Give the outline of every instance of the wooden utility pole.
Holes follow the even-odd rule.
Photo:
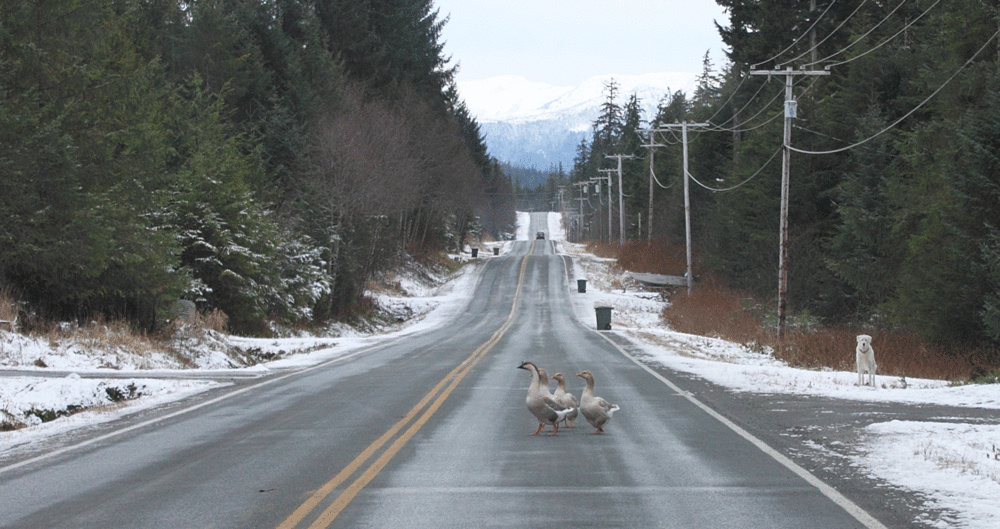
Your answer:
[[[817,48],[816,39],[815,22],[810,32],[810,36],[811,64],[815,64],[817,61]],[[810,12],[815,12],[817,9],[816,0],[810,0]]]
[[[605,158],[617,159],[618,186],[619,188],[619,234],[620,244],[624,245],[625,241],[624,224],[624,214],[623,199],[624,197],[622,183],[622,160],[626,158],[632,159],[636,157],[633,155],[625,155],[619,154],[617,155],[606,155]]]
[[[577,187],[580,194],[576,200],[579,202],[579,211],[577,225],[577,237],[576,241],[579,242],[583,240],[583,226],[584,222],[583,209],[583,202],[586,200],[583,195],[585,186],[589,185],[589,182],[580,182],[572,184]]]
[[[791,120],[797,118],[797,103],[792,93],[794,75],[809,75],[814,76],[829,75],[830,71],[822,70],[807,71],[803,70],[794,70],[789,65],[785,70],[765,71],[751,70],[750,75],[785,76],[785,96],[783,152],[780,219],[778,313],[778,326],[777,333],[779,344],[784,337],[786,320],[788,285],[787,287],[788,265],[787,241],[788,237],[788,214],[791,129]]]
[[[690,213],[689,173],[688,142],[688,131],[690,127],[710,127],[711,123],[691,123],[685,122],[666,125],[660,125],[661,128],[655,129],[647,129],[651,135],[651,145],[653,132],[662,132],[673,129],[680,128],[682,132],[683,177],[684,187],[685,217],[686,245],[686,269],[687,287],[688,295],[690,295],[693,288],[692,253]]]
[[[603,182],[607,189],[608,197],[608,242],[611,242],[612,232],[612,206],[611,208],[612,200],[612,181],[611,176],[608,174],[606,176],[591,178],[592,181],[596,181]],[[612,169],[598,169],[599,173],[609,173],[615,171]]]
[[[648,132],[649,134],[649,144],[639,146],[649,149],[649,190],[648,211],[647,234],[647,240],[650,244],[652,239],[653,221],[654,195],[654,183],[655,179],[654,164],[654,158],[655,148],[666,146],[662,144],[655,143],[653,137],[653,129],[639,129],[635,132],[642,134]]]

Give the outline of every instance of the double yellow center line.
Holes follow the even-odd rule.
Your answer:
[[[308,528],[319,529],[328,527],[361,490],[376,476],[442,405],[464,377],[478,362],[502,337],[512,324],[520,298],[527,260],[527,256],[522,259],[515,294],[510,313],[501,327],[483,344],[451,371],[402,418],[380,437],[363,450],[353,461],[319,489],[279,525],[278,529],[294,529],[333,492],[344,483],[387,443],[396,436],[391,445],[329,505]],[[532,240],[529,256],[535,246]],[[419,416],[417,420],[410,425],[411,420]],[[402,435],[395,436],[406,427]]]

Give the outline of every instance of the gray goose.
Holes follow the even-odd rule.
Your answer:
[[[572,408],[572,411],[566,416],[565,427],[573,427],[573,424],[578,414],[578,401],[572,394],[566,391],[565,384],[565,376],[561,373],[556,373],[551,379],[558,381],[558,386],[553,395],[556,400],[566,407]]]
[[[594,385],[594,379],[592,374],[588,369],[576,375],[585,380],[587,384],[581,396],[579,409],[589,423],[597,429],[594,434],[604,434],[603,427],[611,418],[614,412],[621,408],[617,405],[610,404],[604,399],[599,397],[595,397],[593,393]]]
[[[556,435],[558,431],[558,423],[564,420],[571,410],[565,407],[550,396],[545,396],[548,394],[547,381],[545,391],[541,390],[541,379],[539,369],[533,363],[525,361],[517,368],[528,370],[531,375],[531,382],[529,386],[526,401],[528,409],[539,420],[539,427],[529,435],[536,436],[542,432],[546,424],[552,424],[554,429],[549,435]]]

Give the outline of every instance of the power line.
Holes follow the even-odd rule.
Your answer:
[[[743,107],[738,110],[734,115],[725,121],[718,125],[713,130],[733,130],[731,129],[725,129],[721,127],[730,121],[731,121],[750,106],[763,89],[769,83],[762,82],[759,88]],[[772,100],[767,103],[764,107],[765,110],[782,92],[779,91]],[[713,116],[705,121],[712,122],[712,119],[721,111],[721,107]],[[749,78],[750,74],[744,77]],[[752,120],[756,115],[750,118]],[[759,111],[757,115],[759,115]]]
[[[932,99],[960,73],[977,58],[980,53],[1000,34],[999,28],[972,56],[941,85],[932,93],[919,104],[903,116],[882,130],[863,140],[841,148],[827,151],[810,151],[793,147],[789,143],[788,148],[793,151],[804,154],[817,155],[832,154],[846,151],[864,144],[894,128],[900,123],[909,117]]]
[[[761,62],[751,65],[749,69],[754,70],[759,66],[773,61],[792,48],[803,38],[810,33],[819,21],[823,19],[823,18],[836,3],[836,0],[833,0],[824,11],[802,35],[794,40],[789,46],[771,58]]]
[[[737,188],[741,187],[755,178],[760,174],[781,151],[783,147],[779,147],[765,163],[755,173],[745,180],[734,186],[727,188],[712,188],[700,182],[688,173],[687,176],[696,183],[707,190],[715,192],[725,192],[737,189]]]
[[[905,32],[911,26],[919,20],[941,1],[937,0],[916,18],[907,24],[899,31],[890,37],[889,37],[874,47],[856,56],[846,60],[830,64],[826,66],[827,70],[831,67],[846,64],[865,56],[874,51],[880,48],[887,43],[893,40],[901,34]]]
[[[652,146],[652,137],[654,132],[660,132],[671,129],[680,128],[682,133],[683,164],[682,169],[685,176],[684,183],[685,219],[687,258],[687,285],[688,295],[690,295],[693,287],[692,266],[691,231],[690,224],[690,197],[688,179],[685,177],[689,174],[688,169],[688,133],[689,127],[699,128],[708,127],[711,123],[691,123],[685,122],[659,126],[663,128],[653,129],[646,129],[645,132],[649,132]],[[649,168],[652,175],[652,162]],[[621,162],[619,158],[619,168]],[[652,199],[650,202],[652,206]]]
[[[797,117],[797,103],[793,95],[793,78],[797,76],[821,76],[830,75],[829,71],[803,70],[795,71],[790,66],[782,71],[759,71],[751,72],[752,75],[785,75],[785,109],[781,195],[780,231],[779,268],[778,316],[777,332],[779,344],[783,338],[786,318],[787,300],[788,252],[787,246],[788,232],[788,209],[790,170],[791,146],[791,120]]]
[[[866,37],[887,21],[905,4],[907,0],[902,0],[899,4],[888,13],[883,19],[873,26],[866,32],[842,49],[824,58],[803,65],[803,67],[808,67],[828,60],[847,51],[856,44],[863,41]],[[918,18],[903,28],[904,32],[914,22],[924,15],[922,14]],[[829,67],[846,63],[854,59],[829,65]],[[924,14],[936,5],[941,0],[938,0],[925,11]],[[858,56],[859,57],[871,51],[871,50]],[[895,35],[884,42],[893,39]]]
[[[779,117],[782,116],[783,112],[779,111],[760,124],[750,127],[741,129],[733,128],[721,128],[707,129],[706,132],[724,131],[729,132],[751,132],[769,124]],[[805,95],[810,92],[818,80],[819,79],[814,77],[809,80],[809,85],[801,92],[800,97]],[[754,119],[770,106],[781,94],[779,91],[778,94],[760,111],[749,119],[747,121]]]
[[[810,53],[812,53],[821,45],[840,30],[865,4],[868,0],[863,0],[851,14],[847,17],[825,37],[818,43],[813,44],[809,49],[798,56],[782,64],[777,65],[778,69],[799,59]]]

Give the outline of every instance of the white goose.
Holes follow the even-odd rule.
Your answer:
[[[621,408],[617,405],[612,405],[602,398],[594,396],[593,392],[594,386],[594,379],[592,374],[588,369],[576,375],[586,380],[587,384],[581,396],[579,409],[589,423],[598,429],[593,434],[604,434],[603,427],[611,418],[614,412]]]
[[[551,424],[554,428],[550,435],[556,435],[558,431],[558,424],[573,410],[564,406],[551,397],[546,379],[544,393],[541,387],[541,379],[539,369],[533,363],[525,361],[518,367],[529,371],[531,375],[531,382],[529,386],[526,401],[528,409],[539,420],[539,427],[530,435],[537,436],[542,432],[546,424]]]
[[[578,414],[578,403],[576,398],[570,393],[566,391],[565,384],[565,376],[561,373],[557,373],[551,378],[559,383],[553,394],[556,400],[566,407],[572,408],[572,411],[566,416],[565,427],[573,427],[574,421]]]

